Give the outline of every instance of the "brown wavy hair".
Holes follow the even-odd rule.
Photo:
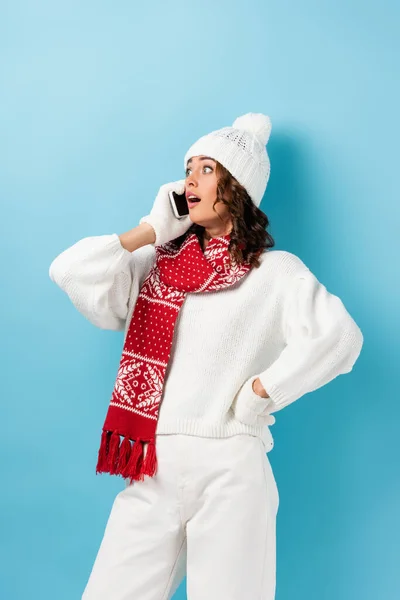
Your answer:
[[[265,230],[269,225],[269,220],[266,214],[257,207],[251,199],[245,188],[239,183],[223,165],[216,161],[217,187],[217,197],[213,205],[213,210],[218,214],[214,207],[219,201],[227,206],[230,214],[233,226],[228,250],[232,258],[239,264],[246,262],[257,268],[261,265],[259,256],[262,252],[271,248],[275,245],[274,238]],[[181,236],[172,241],[179,248],[188,235],[195,233],[203,246],[205,227],[195,223]]]

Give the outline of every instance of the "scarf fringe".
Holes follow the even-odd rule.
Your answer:
[[[145,475],[152,477],[157,471],[157,458],[154,438],[149,440],[145,457],[144,454],[144,445],[148,441],[137,438],[132,447],[128,436],[123,437],[122,443],[120,443],[120,435],[116,432],[103,431],[101,441],[96,469],[96,474],[107,473],[115,475],[120,475],[124,478],[129,478],[131,483],[134,481],[143,481]]]
[[[107,460],[109,441],[109,432],[103,430],[101,439],[101,443],[98,455],[98,460],[96,468],[96,473],[104,473],[108,472],[107,467]]]
[[[130,457],[131,451],[131,445],[130,441],[128,437],[124,437],[123,441],[120,447],[119,461],[118,466],[122,473],[124,472],[127,466]]]
[[[143,481],[144,477],[141,471],[142,464],[143,458],[143,446],[142,441],[139,437],[134,443],[130,456],[128,463],[122,474],[124,478],[130,478],[131,484],[133,480],[138,480]]]
[[[108,462],[107,460],[108,472],[111,474],[117,474],[118,468],[119,451],[120,441],[120,436],[115,432],[111,435],[108,453]]]
[[[153,477],[157,470],[157,460],[155,448],[155,443],[153,439],[149,442],[143,466],[142,472],[146,475]]]

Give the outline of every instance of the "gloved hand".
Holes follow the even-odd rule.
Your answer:
[[[193,222],[188,215],[178,220],[173,213],[168,193],[171,190],[181,195],[185,190],[185,180],[183,179],[178,181],[165,184],[161,186],[157,195],[150,214],[145,216],[140,219],[140,224],[145,222],[152,226],[155,232],[156,236],[153,246],[159,246],[184,234],[191,226]]]

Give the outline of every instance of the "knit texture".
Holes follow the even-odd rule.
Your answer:
[[[268,452],[274,444],[270,428],[275,421],[274,414],[303,396],[323,386],[339,375],[350,372],[359,355],[363,342],[361,331],[339,297],[329,292],[298,256],[283,250],[269,250],[260,254],[261,267],[252,269],[239,283],[217,293],[187,295],[176,322],[156,430],[157,434],[179,433],[200,436],[223,437],[244,433],[262,437]],[[93,324],[103,329],[124,331],[126,337],[141,285],[155,261],[155,248],[149,244],[131,253],[122,247],[116,233],[84,238],[65,250],[51,262],[49,277],[67,293],[74,306]],[[253,391],[252,382],[258,377],[271,398],[262,398]],[[111,392],[111,381],[109,393],[105,390],[104,401]]]

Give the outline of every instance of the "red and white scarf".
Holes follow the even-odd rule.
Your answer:
[[[170,355],[175,323],[187,293],[215,292],[233,285],[252,268],[248,262],[238,264],[232,260],[228,248],[231,234],[212,238],[203,253],[197,234],[193,233],[187,236],[179,249],[169,242],[161,246],[156,246],[156,260],[140,291],[125,339],[117,377],[103,428],[96,472],[120,475],[131,480],[143,480],[145,475],[153,477],[157,470],[157,462],[155,446],[156,427],[162,395],[165,374]],[[144,458],[144,443],[148,443],[147,452]]]

